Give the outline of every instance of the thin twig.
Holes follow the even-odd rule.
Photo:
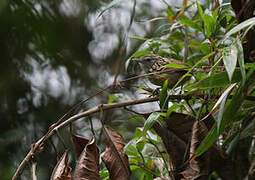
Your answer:
[[[201,116],[203,107],[204,107],[207,101],[205,99],[201,100],[203,101],[201,106],[199,110],[199,112],[197,116],[196,120],[199,120]]]
[[[145,115],[143,113],[139,113],[133,110],[126,107],[124,107],[124,111],[125,110],[129,112],[133,113],[137,115]]]
[[[163,155],[163,154],[159,149],[157,145],[153,143],[154,142],[150,140],[152,139],[148,139],[150,144],[152,144],[156,149],[160,155],[165,165],[165,169],[167,170],[169,177],[171,174],[170,170],[169,172],[168,164]]]
[[[137,148],[137,150],[142,159],[143,165],[145,165],[145,163],[146,163],[143,155],[141,151]]]
[[[157,97],[151,97],[147,98],[127,101],[116,103],[100,105],[90,109],[84,112],[82,112],[71,117],[65,121],[57,125],[53,128],[50,128],[46,134],[40,139],[35,143],[34,143],[32,147],[28,153],[19,166],[16,171],[12,178],[12,180],[17,180],[18,177],[21,173],[27,164],[33,156],[34,155],[36,151],[41,151],[39,150],[43,149],[44,142],[54,135],[55,131],[57,130],[65,127],[71,123],[83,117],[85,117],[96,113],[100,111],[100,107],[103,110],[107,110],[115,108],[126,107],[124,106],[135,105],[157,101],[160,99]],[[171,95],[170,94],[169,99],[174,100],[182,100],[180,99],[188,100],[192,98],[192,95]],[[245,99],[248,100],[255,101],[255,97],[253,96],[246,96]],[[206,96],[204,94],[200,94],[198,95],[193,95],[193,97],[200,98],[202,98]],[[214,95],[216,96],[211,96],[212,99],[216,99],[220,97],[219,95]],[[230,99],[234,96],[230,95],[229,97]]]
[[[83,117],[96,113],[100,111],[100,108],[103,108],[103,110],[111,109],[116,108],[132,105],[146,103],[156,101],[159,99],[156,97],[152,97],[154,98],[147,98],[136,100],[129,101],[118,103],[106,104],[101,107],[103,105],[100,105],[98,106],[81,113],[75,115],[71,117],[65,121],[58,125],[53,128],[50,128],[46,134],[40,139],[35,143],[34,143],[32,147],[17,169],[15,173],[12,178],[12,180],[17,180],[17,179],[22,172],[25,167],[30,160],[33,155],[34,155],[36,151],[40,150],[43,146],[46,140],[47,140],[52,136],[53,136],[56,130],[59,129],[60,129],[77,120]]]
[[[92,128],[90,128],[93,135],[95,138],[95,132],[93,126],[93,124],[91,116],[88,116],[89,121],[90,123],[90,127]]]
[[[184,27],[184,33],[185,37],[184,42],[185,42],[184,55],[184,60],[183,61],[184,63],[187,62],[188,54],[189,44],[189,40],[188,36],[187,27]]]
[[[190,104],[188,100],[185,100],[187,104],[192,112],[195,117],[196,115],[196,114],[193,108]]]
[[[62,136],[61,135],[58,129],[56,129],[56,133],[58,137],[60,140],[60,141],[62,144],[65,150],[66,148],[67,150],[67,147]]]
[[[54,151],[59,158],[60,156],[59,155],[56,147],[52,140],[53,139],[49,139],[49,141],[51,145],[52,146]]]
[[[155,175],[153,176],[158,177],[158,175],[153,171],[142,164],[138,162],[138,164],[132,163],[130,163],[130,166],[134,165],[132,166],[137,166],[141,168],[141,169],[145,169],[143,170],[150,172],[148,173]]]
[[[36,170],[37,166],[37,162],[33,162],[32,165],[32,180],[37,180]]]

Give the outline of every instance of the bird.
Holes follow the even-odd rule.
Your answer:
[[[138,58],[132,58],[132,59],[140,64],[143,71],[144,69],[145,73],[151,73],[148,78],[151,83],[158,86],[163,86],[165,80],[168,80],[168,88],[172,88],[175,87],[176,83],[180,80],[183,75],[187,73],[187,69],[189,67],[186,63],[176,60],[162,57],[158,55],[154,54],[148,54],[142,56]],[[180,65],[187,68],[164,67],[164,66],[169,64],[172,63]],[[190,76],[187,76],[181,81],[179,85],[183,85],[184,83],[190,79]]]

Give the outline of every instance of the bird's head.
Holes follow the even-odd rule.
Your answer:
[[[133,58],[131,59],[137,62],[142,65],[142,67],[146,70],[150,69],[154,63],[158,60],[162,58],[162,57],[159,56],[154,54],[149,54],[142,56],[139,58]]]

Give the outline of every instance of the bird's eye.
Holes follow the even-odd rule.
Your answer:
[[[153,59],[151,57],[147,57],[146,56],[145,61],[151,61]]]

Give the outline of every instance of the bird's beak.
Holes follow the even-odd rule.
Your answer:
[[[135,62],[141,63],[141,60],[138,58],[134,57],[130,59],[133,61],[137,61]]]

